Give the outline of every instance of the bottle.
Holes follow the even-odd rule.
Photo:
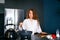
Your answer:
[[[60,36],[59,33],[59,29],[56,30],[56,36],[58,40]]]

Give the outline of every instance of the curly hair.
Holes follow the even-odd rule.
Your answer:
[[[33,19],[38,21],[39,24],[39,18],[38,18],[36,10],[34,9],[28,9],[26,13],[26,19],[30,18],[29,17],[29,14],[30,10],[33,12]]]

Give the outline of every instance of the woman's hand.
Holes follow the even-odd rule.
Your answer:
[[[42,37],[46,37],[48,33],[44,32],[41,32],[39,35],[39,37],[44,38]]]
[[[23,22],[20,22],[19,25],[21,28],[23,24]]]
[[[43,32],[40,33],[43,34],[47,34],[49,33]]]

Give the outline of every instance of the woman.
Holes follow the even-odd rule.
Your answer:
[[[27,12],[26,18],[23,22],[23,26],[22,24],[23,29],[28,31],[32,31],[32,35],[34,35],[34,33],[37,33],[35,32],[40,33],[42,32],[41,28],[39,24],[40,24],[39,21],[38,17],[35,10],[33,9],[29,9]]]

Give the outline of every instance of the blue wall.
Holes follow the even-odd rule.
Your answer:
[[[56,29],[59,28],[60,30],[60,2],[57,0],[43,0],[43,4],[44,16],[44,31],[45,31],[49,33],[55,33]]]

